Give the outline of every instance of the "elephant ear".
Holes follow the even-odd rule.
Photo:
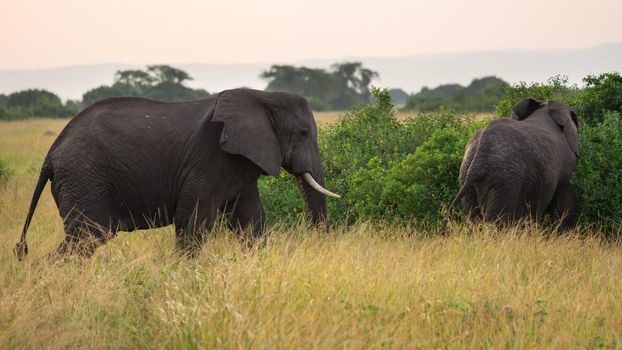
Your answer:
[[[242,155],[260,167],[266,174],[278,176],[281,165],[281,158],[280,146],[270,120],[270,110],[261,96],[261,92],[248,89],[236,89],[224,91],[220,94],[217,100],[212,121],[224,123],[219,144],[223,150],[231,154]]]
[[[549,114],[553,119],[562,129],[564,135],[572,151],[578,156],[579,154],[579,147],[578,132],[576,116],[573,111],[571,111],[569,107],[558,101],[549,101],[548,106]]]
[[[542,106],[540,102],[531,98],[525,98],[520,101],[512,107],[512,119],[516,120],[521,121],[531,115],[534,111],[538,109]]]

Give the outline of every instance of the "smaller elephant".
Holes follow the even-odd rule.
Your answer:
[[[509,223],[524,218],[540,219],[546,211],[552,213],[555,219],[560,221],[560,230],[566,230],[575,225],[577,197],[575,188],[570,180],[576,165],[579,152],[578,127],[577,117],[570,107],[560,102],[554,101],[543,103],[526,97],[512,108],[512,117],[494,120],[477,132],[467,145],[459,176],[461,189],[449,208],[455,207],[458,202],[464,199],[464,205],[471,219],[482,219],[487,222]]]

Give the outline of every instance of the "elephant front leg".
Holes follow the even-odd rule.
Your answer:
[[[233,202],[228,205],[225,211],[230,227],[235,231],[242,233],[248,233],[249,237],[244,237],[250,244],[264,233],[265,227],[265,214],[262,205],[257,185],[251,185],[244,189]]]
[[[553,198],[552,205],[553,203],[554,210],[553,214],[560,224],[559,225],[559,230],[563,233],[576,225],[576,210],[577,198],[576,189],[574,185],[568,181],[563,181],[558,187]]]
[[[205,240],[206,235],[213,226],[216,216],[217,210],[210,202],[197,200],[193,206],[181,206],[177,209],[175,217],[176,245],[176,251],[181,254],[193,257],[197,255]]]

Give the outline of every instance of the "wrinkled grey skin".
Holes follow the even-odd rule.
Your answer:
[[[61,255],[75,251],[87,256],[119,231],[130,231],[175,224],[177,251],[194,254],[204,240],[206,231],[213,226],[218,211],[224,212],[233,228],[250,228],[255,238],[264,231],[265,217],[258,191],[257,181],[262,174],[278,176],[281,166],[297,177],[299,189],[309,208],[312,220],[324,227],[326,223],[325,198],[300,179],[301,174],[308,172],[323,186],[324,176],[317,140],[317,130],[312,113],[305,99],[291,93],[234,89],[203,100],[169,103],[134,97],[111,98],[91,105],[70,121],[54,143],[45,159],[23,230],[22,237],[15,250],[19,259],[27,255],[26,233],[39,197],[46,183],[50,178],[52,193],[64,222],[66,237],[55,252]]]
[[[523,218],[539,219],[548,209],[560,223],[560,229],[565,230],[575,225],[577,196],[575,188],[570,179],[575,168],[579,151],[578,134],[578,124],[575,113],[565,104],[554,101],[543,104],[532,99],[524,99],[514,106],[511,120],[506,118],[494,120],[482,130],[478,131],[466,147],[459,177],[462,188],[452,204],[453,208],[463,197],[465,207],[471,219],[481,218],[485,221],[507,223]]]

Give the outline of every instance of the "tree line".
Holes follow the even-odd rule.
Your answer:
[[[68,100],[63,102],[60,97],[50,91],[39,89],[30,89],[6,95],[0,94],[0,120],[8,120],[41,117],[61,118],[74,116],[83,108],[105,98],[117,96],[138,96],[167,101],[198,99],[211,96],[205,89],[194,89],[184,85],[193,78],[186,71],[167,65],[148,65],[145,69],[121,70],[115,73],[112,84],[99,86],[84,93],[81,100]],[[370,89],[372,81],[379,77],[379,73],[366,67],[360,62],[345,62],[334,64],[327,69],[300,67],[289,65],[273,65],[259,75],[267,82],[266,90],[281,90],[299,94],[307,99],[312,109],[317,111],[332,110],[346,110],[356,105],[362,105],[371,101]],[[410,95],[400,89],[393,89],[389,91],[391,97],[397,105],[401,105],[406,110],[421,112],[433,111],[442,108],[463,112],[489,112],[494,110],[496,104],[503,99],[509,86],[505,81],[495,77],[486,77],[476,80],[466,87],[455,84],[442,85],[433,89],[425,87],[418,93]]]

